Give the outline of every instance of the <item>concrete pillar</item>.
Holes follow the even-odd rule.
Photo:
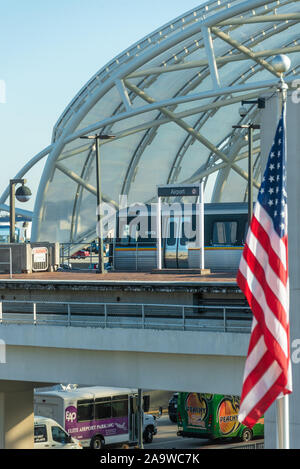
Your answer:
[[[33,383],[25,383],[14,381],[0,381],[0,449],[32,449],[34,441],[34,423],[33,400],[33,391],[34,387]]]
[[[300,449],[300,362],[299,358],[300,320],[299,310],[300,302],[300,196],[300,118],[300,104],[293,102],[293,93],[289,93],[287,103],[287,182],[288,204],[288,231],[289,253],[290,297],[290,336],[292,359],[293,391],[289,398],[290,408],[290,447]],[[268,100],[266,108],[263,112],[261,123],[262,127],[262,151],[266,154],[270,149],[275,133],[275,129],[277,122],[277,96],[275,95]],[[276,404],[273,404],[266,414],[265,419],[265,447],[271,449],[276,447]]]

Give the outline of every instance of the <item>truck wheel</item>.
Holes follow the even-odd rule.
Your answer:
[[[98,436],[93,437],[90,444],[91,449],[97,449],[95,450],[103,449],[104,447],[104,440],[100,437],[102,436],[96,435]]]
[[[153,432],[151,428],[151,427],[148,426],[144,431],[143,438],[144,438],[144,442],[149,443],[151,443],[153,440]]]
[[[248,442],[252,440],[253,435],[251,429],[247,428],[245,428],[242,433],[241,438],[242,441],[244,442]]]

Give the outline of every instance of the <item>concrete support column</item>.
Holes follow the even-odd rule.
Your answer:
[[[33,400],[33,383],[23,383],[15,381],[0,381],[0,449],[32,449],[34,441],[34,423]]]

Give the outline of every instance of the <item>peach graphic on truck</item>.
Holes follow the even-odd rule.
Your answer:
[[[186,400],[186,409],[188,417],[188,425],[192,425],[205,427],[205,419],[207,415],[208,408],[206,400],[197,393],[189,393]]]

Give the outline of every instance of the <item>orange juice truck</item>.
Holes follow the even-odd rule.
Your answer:
[[[177,410],[178,436],[196,438],[194,437],[213,439],[234,438],[246,442],[251,440],[255,437],[264,438],[264,418],[260,419],[251,429],[241,424],[238,420],[238,415],[240,404],[240,397],[229,395],[179,392]]]

